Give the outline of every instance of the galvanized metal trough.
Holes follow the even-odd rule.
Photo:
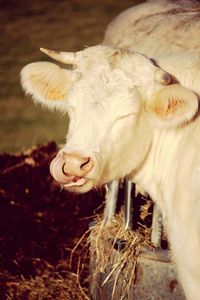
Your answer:
[[[156,205],[154,205],[152,227],[151,242],[155,245],[155,249],[142,248],[137,258],[137,261],[135,269],[135,275],[134,280],[129,287],[129,291],[124,295],[125,278],[124,273],[125,272],[124,268],[121,269],[116,285],[116,274],[111,276],[112,264],[116,256],[123,252],[126,241],[122,240],[116,240],[110,256],[110,261],[105,270],[98,271],[98,272],[94,277],[94,272],[96,272],[95,263],[95,257],[90,257],[90,270],[91,278],[90,282],[91,298],[94,300],[119,300],[124,299],[129,300],[186,300],[183,290],[178,281],[175,267],[170,257],[170,251],[160,247],[161,243],[162,227],[162,217],[161,213]],[[104,214],[104,223],[110,222],[111,217],[115,214],[118,195],[119,183],[118,181],[114,181],[109,185],[107,192],[106,208]],[[132,226],[133,199],[131,197],[131,192],[134,187],[132,183],[127,180],[125,182],[125,218],[124,222],[125,230],[130,230]]]

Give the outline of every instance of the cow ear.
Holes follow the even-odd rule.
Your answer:
[[[152,116],[156,124],[161,126],[168,127],[178,126],[188,122],[194,117],[197,112],[199,103],[198,98],[196,94],[190,90],[178,84],[174,84],[165,87],[155,93],[146,106],[147,111],[151,113],[151,118]]]
[[[22,69],[21,74],[21,80],[22,86],[26,93],[31,95],[35,101],[49,108],[58,109],[64,112],[67,110],[67,105],[66,105],[68,93],[73,81],[72,71],[63,69],[55,64],[47,62],[38,62],[29,64]]]

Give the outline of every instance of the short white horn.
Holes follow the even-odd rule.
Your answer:
[[[164,85],[167,85],[171,82],[171,78],[170,74],[161,69],[157,69],[155,73],[155,79],[159,82]]]
[[[76,64],[76,54],[72,52],[65,52],[49,50],[44,48],[40,48],[41,51],[50,57],[56,60],[57,61],[58,61],[65,64],[74,64],[72,65]]]

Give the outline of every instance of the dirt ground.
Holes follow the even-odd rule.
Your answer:
[[[88,229],[89,222],[93,220],[95,214],[101,211],[104,195],[104,190],[90,192],[84,195],[74,195],[60,190],[59,186],[53,181],[49,173],[49,164],[58,149],[54,141],[45,145],[32,149],[21,155],[0,154],[0,205],[0,300],[55,300],[86,299],[79,288],[80,284],[87,292],[88,284],[85,280],[88,275],[88,260],[87,233],[83,242],[77,247],[76,251],[72,251],[81,237]],[[83,263],[85,266],[82,271]]]
[[[37,0],[0,0],[0,30],[1,34],[0,59],[0,151],[6,151],[13,152],[27,148],[41,142],[46,142],[50,140],[54,140],[60,143],[64,142],[64,137],[67,131],[67,117],[56,116],[35,106],[30,100],[25,97],[21,89],[19,78],[19,74],[22,67],[31,62],[43,60],[47,60],[47,57],[39,51],[39,47],[46,47],[52,49],[59,49],[67,51],[74,51],[82,49],[85,46],[91,46],[99,43],[102,39],[107,24],[120,12],[136,3],[142,1],[132,0],[83,0],[45,0],[41,1]]]

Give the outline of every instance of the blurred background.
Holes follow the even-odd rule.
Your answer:
[[[64,143],[67,130],[67,116],[63,117],[49,112],[35,106],[30,99],[24,95],[20,85],[20,70],[27,64],[35,61],[48,60],[48,58],[38,50],[41,47],[66,51],[76,51],[81,49],[85,46],[92,46],[101,42],[107,25],[119,13],[137,3],[143,1],[131,0],[59,0],[0,0],[0,30],[1,34],[0,55],[0,152],[15,152],[22,151],[37,144],[53,140],[59,143]]]

